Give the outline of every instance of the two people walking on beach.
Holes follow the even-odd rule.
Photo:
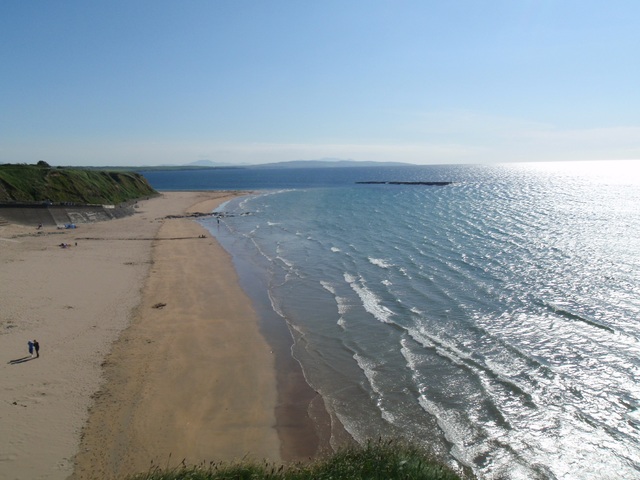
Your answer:
[[[39,342],[36,340],[32,340],[34,341],[29,340],[28,343],[29,354],[30,354],[32,358],[35,350],[36,357],[39,357],[39,347],[40,349]]]

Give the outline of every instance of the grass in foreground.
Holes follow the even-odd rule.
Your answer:
[[[395,441],[368,442],[365,446],[344,448],[327,458],[308,463],[298,463],[287,466],[282,466],[266,463],[262,464],[248,463],[231,464],[213,463],[207,466],[182,466],[169,470],[156,468],[149,472],[131,477],[131,480],[287,480],[361,479],[376,480],[398,479],[417,480],[458,480],[462,478],[454,471],[418,448]]]

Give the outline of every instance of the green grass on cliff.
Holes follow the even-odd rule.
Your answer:
[[[156,194],[155,190],[150,186],[144,177],[134,172],[99,171],[75,168],[52,168],[45,164],[28,165],[5,164],[0,166],[0,202],[20,202],[24,203],[50,201],[55,203],[60,202],[69,202],[87,204],[118,204],[123,202]]]
[[[391,480],[397,479],[416,480],[458,480],[465,478],[418,448],[394,441],[368,442],[365,446],[344,448],[327,458],[308,463],[298,463],[287,466],[278,466],[274,464],[241,463],[232,465],[212,463],[206,466],[183,466],[172,469],[153,468],[150,472],[130,477],[130,480],[314,480],[344,479]]]

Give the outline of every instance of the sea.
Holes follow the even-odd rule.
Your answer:
[[[243,285],[268,318],[285,322],[291,334],[291,352],[300,365],[310,386],[322,395],[331,418],[342,425],[357,442],[389,437],[406,439],[428,448],[455,467],[466,466],[480,479],[640,479],[640,161],[610,161],[380,167],[271,169],[259,168],[142,172],[154,188],[162,190],[252,190],[249,194],[219,206],[216,217],[200,219],[233,257]],[[356,182],[452,182],[446,185],[398,184]]]

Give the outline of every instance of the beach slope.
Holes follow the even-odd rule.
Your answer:
[[[274,425],[276,386],[271,352],[259,332],[257,316],[239,285],[229,256],[194,220],[165,217],[195,211],[206,212],[237,193],[221,192],[173,192],[139,203],[135,216],[81,226],[74,231],[44,230],[12,225],[0,225],[1,288],[0,349],[7,358],[1,363],[3,382],[0,406],[0,478],[111,478],[148,469],[152,463],[166,465],[236,459],[247,455],[279,461],[279,441]],[[26,342],[35,339],[41,344],[40,358],[30,358]]]

